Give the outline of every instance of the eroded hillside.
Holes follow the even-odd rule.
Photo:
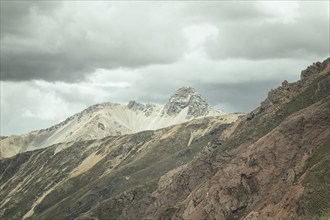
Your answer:
[[[219,118],[204,118],[156,131],[146,131],[135,134],[109,137],[99,140],[73,142],[58,144],[48,148],[19,154],[11,158],[0,160],[1,174],[0,178],[1,188],[0,193],[2,218],[9,219],[33,218],[52,219],[55,215],[58,220],[67,217],[74,218],[91,209],[101,202],[122,195],[123,192],[140,189],[141,196],[145,196],[157,187],[157,183],[160,177],[169,171],[188,163],[211,140],[229,125],[222,123],[226,120],[220,116]]]

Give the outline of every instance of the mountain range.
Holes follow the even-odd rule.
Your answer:
[[[1,146],[1,153],[0,157],[10,157],[21,152],[43,148],[59,143],[103,138],[108,136],[112,136],[135,133],[146,130],[155,130],[201,117],[212,116],[223,116],[227,122],[232,122],[237,119],[240,114],[232,114],[224,116],[224,113],[211,107],[207,102],[194,88],[185,86],[178,89],[172,94],[164,106],[153,104],[143,104],[135,101],[131,101],[126,105],[108,102],[109,103],[97,104],[92,106],[68,118],[64,121],[49,128],[28,133],[24,135],[14,135],[0,140]]]
[[[50,134],[45,140],[62,131],[66,134],[72,133],[72,139],[63,139],[56,143],[14,153],[10,157],[0,159],[0,219],[74,219],[78,220],[107,219],[208,219],[228,220],[239,219],[245,220],[274,219],[330,219],[330,57],[322,62],[316,62],[301,72],[299,81],[292,83],[283,80],[282,85],[270,91],[266,99],[251,112],[245,115],[226,115],[217,112],[204,102],[200,95],[188,92],[194,89],[185,87],[176,91],[165,105],[159,108],[132,102],[125,106],[109,103],[91,107],[59,124],[48,129],[37,131],[30,144],[41,134]],[[84,129],[71,128],[71,124],[77,125],[79,116]],[[95,132],[93,137],[93,131],[107,131],[110,127],[115,129],[112,134]],[[1,150],[5,145],[12,137],[7,137],[1,140]],[[91,135],[85,140],[83,130],[88,130]],[[92,121],[99,115],[89,128],[88,121],[91,115]],[[152,116],[158,119],[151,122],[145,119]],[[114,120],[123,127],[113,126]],[[205,117],[214,113],[214,117]],[[105,116],[110,112],[111,116]]]

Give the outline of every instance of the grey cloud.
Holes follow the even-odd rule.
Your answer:
[[[216,59],[238,58],[255,60],[281,58],[307,58],[312,59],[316,57],[329,57],[330,44],[329,40],[330,36],[329,23],[329,2],[319,2],[315,3],[309,2],[299,2],[299,6],[297,10],[297,14],[293,16],[291,21],[280,20],[283,18],[278,17],[277,20],[270,15],[263,20],[256,20],[252,22],[235,22],[225,23],[217,21],[213,23],[219,30],[219,36],[215,39],[208,41],[206,48],[211,58]]]
[[[79,75],[79,79],[83,78],[85,73],[84,71],[88,70],[88,67],[82,66],[75,62],[68,61],[66,58],[56,54],[55,55],[51,54],[36,53],[31,51],[31,52],[8,54],[2,57],[1,62],[1,80],[9,80],[16,81],[36,79],[43,79],[53,81],[64,79],[68,81],[74,81]]]
[[[270,16],[269,14],[257,7],[256,2],[252,1],[237,1],[233,2],[229,1],[208,1],[206,2],[199,1],[195,2],[191,2],[185,3],[182,10],[188,20],[196,22],[196,21],[201,22],[201,21],[212,22],[225,22],[230,21],[230,23],[242,21],[246,22],[247,21],[251,21],[265,18]]]
[[[36,86],[34,82],[1,82],[1,94],[0,135],[23,134],[31,131],[48,127],[57,123],[69,116],[88,106],[82,103],[69,103],[64,100],[59,98],[52,89],[42,90]],[[35,117],[29,117],[25,112],[29,112],[35,115]]]
[[[1,26],[1,80],[17,81],[35,79],[42,79],[50,81],[75,81],[84,80],[86,75],[94,72],[96,68],[105,68],[112,69],[124,66],[133,68],[156,63],[169,63],[178,61],[183,54],[185,46],[180,28],[175,26],[172,18],[164,18],[160,10],[158,14],[149,12],[143,13],[146,7],[140,7],[139,11],[135,13],[135,8],[120,5],[111,11],[105,8],[98,12],[101,18],[94,17],[97,9],[84,4],[80,5],[86,14],[75,11],[74,5],[66,4],[62,7],[55,8],[47,17],[38,10],[30,10],[26,2],[27,11],[22,10],[22,5],[15,7],[9,3],[2,6],[3,10],[11,7],[10,11],[22,14],[15,21],[10,13],[4,13],[2,23],[6,24]],[[22,34],[14,30],[22,30]],[[16,29],[11,30],[12,25]],[[28,32],[34,33],[30,36]]]
[[[182,31],[184,27],[196,24],[205,23],[217,26],[220,35],[216,38],[208,38],[205,45],[207,54],[213,59],[247,59],[302,58],[327,57],[329,52],[329,25],[328,16],[315,16],[303,2],[296,22],[286,24],[277,22],[267,22],[275,16],[258,6],[257,2],[181,2],[173,4],[173,2],[92,2],[40,2],[30,1],[18,2],[1,2],[1,80],[8,81],[18,81],[36,79],[41,79],[49,81],[64,81],[71,82],[84,80],[98,68],[116,69],[120,67],[137,68],[150,65],[180,62],[188,49]],[[313,9],[324,11],[320,5]]]
[[[20,35],[25,35],[30,32],[29,25],[32,21],[30,16],[32,12],[38,13],[45,14],[43,15],[50,14],[54,10],[61,6],[61,2],[49,1],[22,1],[17,0],[13,1],[1,1],[1,5],[0,9],[1,13],[0,17],[1,19],[1,38],[5,35],[11,34]]]
[[[329,25],[328,21],[321,21],[320,23],[302,22],[301,25],[273,23],[275,24],[254,24],[247,25],[238,24],[234,26],[228,25],[220,27],[219,36],[215,41],[209,41],[207,48],[209,53],[213,59],[218,59],[235,58],[239,57],[247,59],[259,59],[282,58],[291,58],[289,57],[302,58],[321,56],[326,57],[329,52]]]

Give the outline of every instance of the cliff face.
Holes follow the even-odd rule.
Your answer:
[[[322,63],[316,64],[302,72],[301,80],[295,83],[283,82],[282,86],[270,92],[266,100],[256,109],[232,124],[224,124],[225,117],[204,118],[163,129],[95,140],[58,144],[48,148],[24,153],[10,158],[0,160],[0,217],[4,219],[51,219],[55,217],[61,219],[213,219],[329,219],[330,215],[330,113],[330,58]]]

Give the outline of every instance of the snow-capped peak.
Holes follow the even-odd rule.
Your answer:
[[[168,101],[165,105],[162,111],[162,115],[176,116],[177,115],[183,110],[187,108],[187,114],[186,118],[188,119],[202,116],[206,116],[209,112],[209,105],[205,99],[193,88],[189,86],[184,86],[186,87],[181,87],[176,90],[175,91],[168,100]]]

